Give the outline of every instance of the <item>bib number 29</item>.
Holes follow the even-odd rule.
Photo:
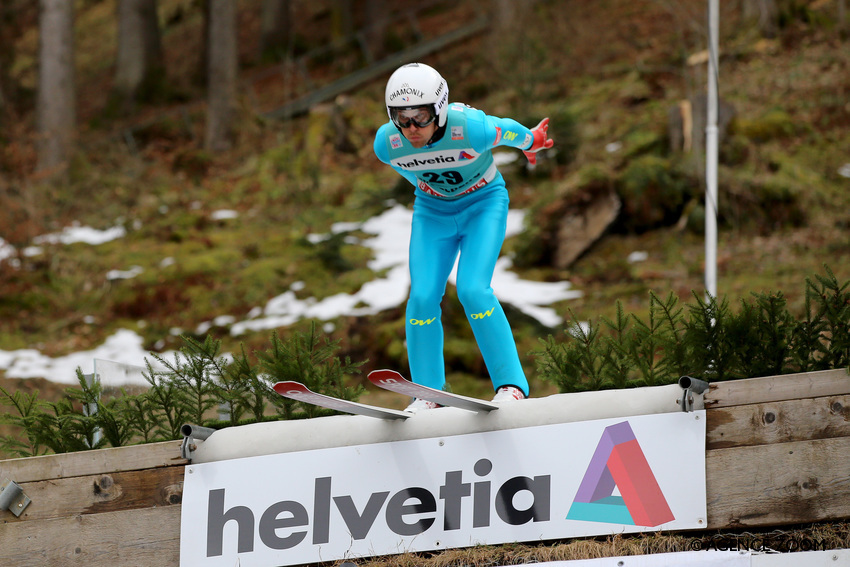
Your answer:
[[[463,182],[463,177],[458,171],[448,170],[449,171],[435,172],[425,172],[424,176],[429,183],[447,183],[453,185],[457,185]]]

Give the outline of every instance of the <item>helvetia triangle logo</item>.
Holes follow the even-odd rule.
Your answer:
[[[629,423],[625,421],[608,427],[604,431],[567,515],[567,519],[649,527],[655,527],[675,519],[649,464]],[[619,492],[619,496],[614,494],[615,487]]]

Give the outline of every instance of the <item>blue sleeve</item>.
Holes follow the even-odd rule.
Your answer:
[[[503,118],[487,115],[479,111],[479,115],[469,118],[467,122],[470,138],[476,151],[486,151],[498,146],[505,146],[526,149],[532,145],[533,137],[532,131],[511,118]]]
[[[533,134],[531,130],[514,120],[509,118],[502,118],[491,116],[486,116],[485,125],[488,131],[488,139],[493,140],[493,146],[506,146],[521,149],[528,149],[533,144]]]

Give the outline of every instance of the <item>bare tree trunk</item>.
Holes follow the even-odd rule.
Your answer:
[[[529,102],[535,98],[529,91],[538,81],[539,66],[532,63],[533,59],[529,46],[536,42],[532,37],[537,31],[528,26],[529,15],[533,8],[532,1],[499,0],[491,4],[492,25],[483,48],[487,50],[485,59],[492,67],[491,79],[495,82],[516,85],[520,93],[519,104],[514,110],[514,116],[524,116],[528,110]]]
[[[289,48],[292,35],[292,21],[291,0],[264,0],[262,5],[261,20],[260,58],[283,59]]]
[[[779,9],[776,0],[741,0],[741,7],[742,17],[746,20],[757,20],[761,35],[766,38],[774,38],[778,35],[779,15]]]
[[[775,38],[778,34],[779,20],[779,11],[776,0],[759,0],[759,27],[763,36],[767,38]]]
[[[118,44],[115,81],[113,88],[115,100],[127,111],[137,100],[151,100],[158,87],[164,83],[162,53],[159,26],[157,14],[157,0],[118,0]]]
[[[758,16],[758,0],[740,0],[740,5],[742,17],[745,20],[755,20]]]
[[[331,36],[332,40],[339,40],[348,37],[354,33],[354,24],[352,0],[332,0],[331,5]]]
[[[365,35],[366,58],[369,61],[379,60],[383,58],[384,52],[385,33],[387,25],[387,10],[385,0],[367,0],[366,7],[364,31]]]
[[[65,172],[73,149],[76,123],[73,32],[73,3],[66,0],[40,0],[39,41],[39,77],[37,103],[37,171],[56,173]]]
[[[235,131],[238,64],[237,53],[236,10],[235,0],[209,0],[208,86],[208,104],[205,148],[211,151],[223,151],[232,147]]]
[[[518,21],[524,11],[523,5],[512,0],[497,0],[491,4],[491,12],[492,24],[486,48],[493,56],[490,60],[500,73],[515,69],[516,57],[512,57],[517,51],[517,46],[522,44],[520,22]]]
[[[517,7],[514,1],[510,0],[498,0],[495,4],[494,8],[495,14],[495,27],[497,31],[497,34],[513,29],[515,25],[515,18]]]

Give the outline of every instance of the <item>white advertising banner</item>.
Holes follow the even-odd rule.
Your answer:
[[[574,537],[647,531],[704,528],[706,524],[705,464],[705,411],[696,411],[579,422],[425,439],[313,450],[186,466],[181,519],[181,567],[268,567],[330,561],[342,559],[512,542],[529,542]]]

